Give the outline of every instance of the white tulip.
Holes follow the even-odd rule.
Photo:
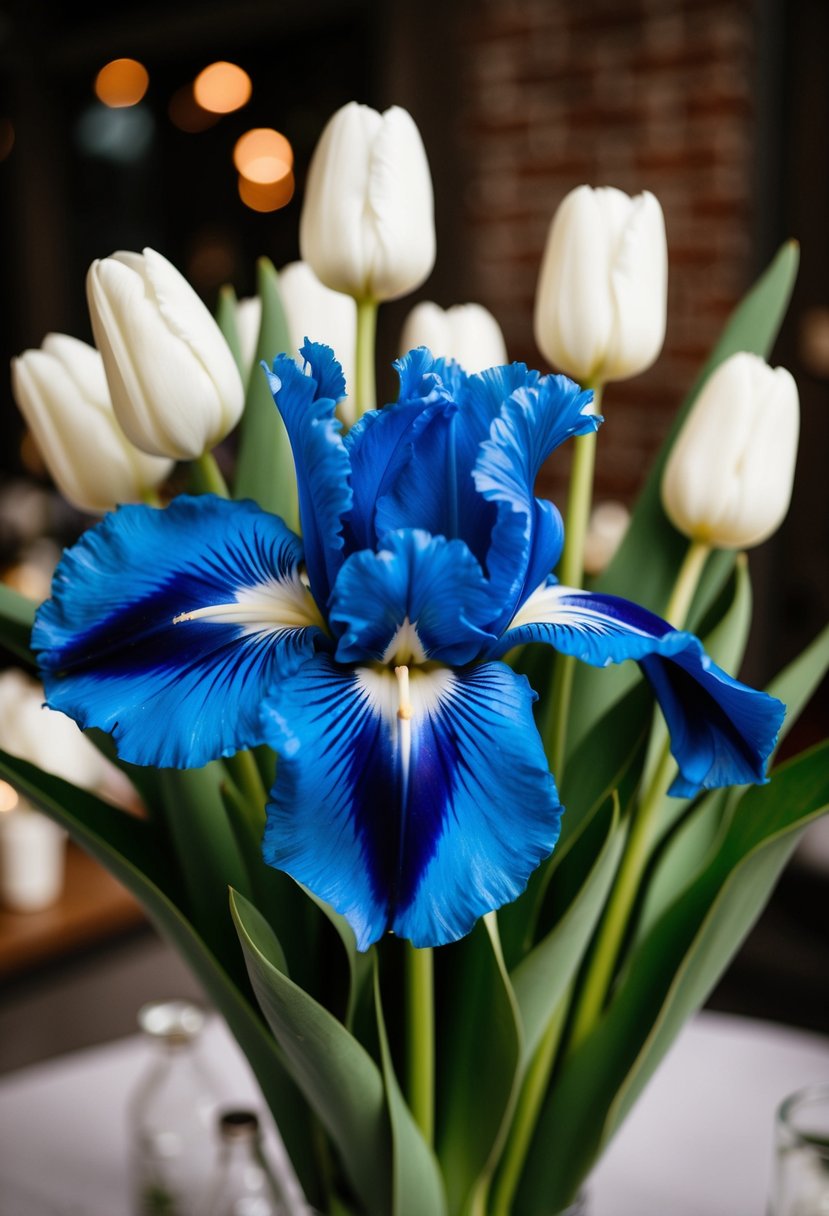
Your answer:
[[[48,334],[39,350],[31,349],[12,361],[12,391],[55,483],[66,499],[81,510],[100,514],[120,503],[139,501],[168,477],[174,461],[143,453],[128,440],[115,418],[100,353],[92,347],[68,335]]]
[[[408,112],[396,106],[381,114],[371,108],[351,102],[333,115],[324,130],[310,164],[300,227],[301,255],[324,285],[360,300],[384,301],[397,298],[417,288],[429,275],[436,260],[432,184],[424,147],[417,127]]]
[[[594,385],[634,376],[654,363],[662,347],[665,331],[667,295],[667,251],[663,214],[658,200],[647,191],[632,198],[617,189],[580,186],[565,197],[550,226],[538,283],[535,306],[535,335],[538,346],[549,362],[581,383]]]
[[[481,305],[473,303],[453,306],[445,311],[433,302],[424,301],[414,307],[405,321],[401,338],[401,354],[420,346],[427,346],[435,356],[454,359],[467,372],[471,374],[507,363],[507,352],[502,332],[494,316]]]
[[[46,707],[43,687],[18,669],[10,668],[0,673],[0,749],[37,766],[44,771],[82,788],[92,790],[120,805],[137,807],[138,799],[133,786],[119,769],[105,758],[69,717]]]
[[[259,296],[240,298],[236,304],[235,317],[243,375],[246,385],[249,380],[256,357],[261,326],[262,312],[262,302]]]
[[[705,383],[672,448],[662,479],[662,504],[674,525],[692,539],[719,548],[746,548],[760,543],[775,531],[787,512],[792,490],[799,429],[799,398],[794,378],[782,367],[772,368],[754,354],[737,353],[718,366]]]
[[[220,442],[238,422],[244,405],[244,389],[234,358],[213,317],[187,281],[163,256],[148,248],[141,254],[121,251],[106,259],[94,261],[87,276],[87,293],[94,335],[103,359],[116,416],[130,440],[144,451],[181,460],[196,459]]]
[[[357,318],[355,301],[351,296],[334,291],[322,284],[309,265],[301,261],[289,264],[280,271],[279,278],[280,293],[288,324],[293,354],[297,354],[307,338],[330,346],[341,364],[348,392],[353,392]],[[348,414],[349,402],[347,398],[343,405],[343,413]],[[350,423],[354,421],[353,414],[343,419]]]

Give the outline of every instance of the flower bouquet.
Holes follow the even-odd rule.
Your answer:
[[[147,808],[136,817],[6,754],[0,769],[128,885],[198,976],[251,1062],[309,1202],[331,1216],[553,1216],[575,1202],[591,1169],[688,1017],[702,1004],[762,907],[801,833],[829,804],[826,745],[775,765],[774,754],[829,664],[828,632],[761,692],[735,679],[752,617],[746,548],[773,532],[789,503],[797,430],[797,394],[789,374],[764,365],[791,292],[797,252],[787,245],[730,320],[644,488],[625,539],[607,570],[586,588],[583,561],[603,384],[639,372],[657,357],[664,335],[667,261],[661,211],[655,198],[580,188],[554,218],[538,286],[537,343],[562,375],[505,363],[496,325],[481,309],[445,315],[431,305],[410,320],[396,403],[375,409],[374,329],[378,302],[404,295],[426,279],[434,259],[431,187],[425,153],[409,115],[349,105],[329,122],[311,165],[300,231],[305,268],[280,278],[260,264],[257,359],[250,370],[233,293],[223,293],[218,326],[180,275],[154,251],[95,262],[87,280],[96,351],[55,335],[14,364],[14,390],[60,486],[79,506],[107,513],[62,557],[50,599],[39,608],[2,590],[2,640],[41,672],[49,705],[71,716],[132,778]],[[543,461],[565,441],[575,446],[566,515],[533,493]],[[211,450],[239,423],[231,493]],[[173,461],[188,462],[190,493],[161,498]]]

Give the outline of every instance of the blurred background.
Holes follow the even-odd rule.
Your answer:
[[[533,296],[549,219],[565,194],[580,182],[655,192],[665,211],[670,257],[669,322],[664,352],[650,372],[607,391],[595,498],[631,504],[671,419],[732,308],[784,240],[794,236],[803,249],[795,298],[773,357],[796,375],[802,404],[801,448],[792,509],[781,531],[751,556],[756,620],[743,676],[762,685],[816,634],[829,615],[829,500],[825,467],[829,446],[829,192],[825,137],[829,127],[829,7],[824,0],[312,0],[124,1],[114,5],[24,0],[0,5],[0,219],[3,362],[55,329],[91,341],[83,280],[90,261],[118,249],[157,248],[180,268],[212,307],[224,282],[251,295],[259,255],[280,267],[298,257],[298,223],[309,156],[329,115],[348,100],[408,107],[421,129],[433,172],[438,236],[438,266],[418,295],[380,310],[380,366],[397,354],[401,322],[416,299],[486,304],[504,330],[510,357],[543,366],[532,336]],[[0,913],[0,1069],[132,1028],[139,1001],[189,990],[190,983],[134,910],[108,890],[110,912],[84,908],[78,925],[46,949],[13,913]],[[770,907],[711,1002],[716,1006],[826,1031],[829,1006],[829,849],[818,841],[790,866]],[[54,557],[43,537],[64,542],[88,524],[53,494],[14,406],[6,377],[0,387],[0,569],[22,591]],[[239,137],[257,127],[275,127],[294,148],[294,178],[257,189],[241,181],[232,157]],[[827,733],[829,698],[822,695],[794,734],[796,749]],[[561,501],[567,456],[556,456],[542,489]],[[217,61],[243,70],[223,76],[202,73]],[[395,392],[390,375],[380,385],[386,400]],[[3,954],[4,934],[17,944]]]

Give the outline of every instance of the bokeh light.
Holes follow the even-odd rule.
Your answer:
[[[145,96],[149,83],[149,76],[145,67],[135,59],[127,58],[119,58],[106,64],[97,74],[94,87],[96,95],[101,102],[112,108],[121,108],[136,105]]]
[[[264,183],[253,181],[240,174],[238,178],[238,192],[243,203],[252,210],[264,213],[276,211],[290,202],[295,190],[295,182],[293,172],[289,170],[287,174],[283,175],[279,180]]]
[[[238,139],[234,148],[233,159],[238,172],[250,182],[264,184],[277,182],[291,173],[294,160],[292,147],[285,136],[271,128],[253,128]]]
[[[204,109],[213,113],[224,114],[230,113],[244,106],[251,96],[252,86],[249,75],[237,65],[224,61],[219,61],[203,69],[196,78],[193,87],[196,102]]]
[[[19,802],[19,796],[16,790],[7,782],[0,780],[0,813],[14,810],[17,806]]]

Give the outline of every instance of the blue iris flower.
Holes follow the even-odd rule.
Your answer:
[[[421,946],[447,943],[467,933],[480,915],[515,898],[557,841],[562,810],[533,718],[534,693],[525,679],[500,660],[511,647],[532,639],[597,666],[634,658],[649,680],[666,717],[679,772],[672,793],[686,795],[719,785],[760,781],[784,711],[780,703],[739,683],[713,664],[697,639],[628,601],[561,586],[550,575],[561,554],[564,530],[557,508],[532,494],[540,465],[565,438],[594,430],[601,420],[589,411],[591,396],[563,376],[542,376],[518,363],[471,376],[419,348],[400,360],[398,402],[366,416],[344,436],[334,410],[346,391],[341,371],[328,347],[305,343],[306,374],[289,357],[279,357],[267,375],[293,447],[304,540],[254,504],[207,496],[178,498],[165,511],[130,505],[109,516],[66,553],[56,575],[53,598],[40,609],[33,634],[51,706],[113,735],[123,759],[141,765],[193,767],[266,741],[278,752],[278,774],[267,810],[263,855],[346,916],[363,950],[389,930]]]

